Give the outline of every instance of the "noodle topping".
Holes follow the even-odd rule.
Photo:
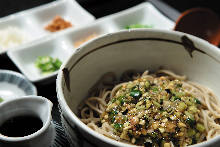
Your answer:
[[[109,123],[113,128],[113,132],[122,139],[132,143],[132,144],[143,145],[161,146],[168,147],[175,145],[176,146],[184,146],[194,144],[203,140],[205,135],[201,135],[206,133],[204,125],[199,120],[199,115],[201,107],[203,107],[199,100],[191,94],[184,90],[183,85],[181,80],[175,79],[165,76],[158,77],[144,76],[133,81],[123,84],[115,93],[108,103],[105,111],[101,115],[101,123]]]
[[[80,112],[79,116],[86,125],[97,132],[115,140],[126,143],[140,146],[167,147],[183,147],[199,143],[211,139],[220,134],[220,103],[216,95],[209,89],[196,83],[186,80],[186,76],[180,76],[168,70],[159,70],[155,73],[151,74],[147,71],[142,74],[131,71],[127,71],[121,75],[120,82],[118,82],[114,73],[106,73],[100,80],[91,90],[90,97],[85,100],[79,108]]]

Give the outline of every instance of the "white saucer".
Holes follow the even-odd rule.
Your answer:
[[[0,70],[0,98],[4,99],[3,100],[3,101],[13,99],[19,97],[30,95],[37,95],[37,91],[35,86],[30,82],[22,75],[19,73],[7,70]]]

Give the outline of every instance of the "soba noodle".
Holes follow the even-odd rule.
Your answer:
[[[186,80],[186,76],[181,76],[174,73],[168,70],[159,70],[154,74],[150,74],[146,70],[142,75],[134,71],[129,71],[123,74],[119,82],[116,81],[116,77],[113,73],[109,73],[103,76],[99,82],[92,89],[89,95],[89,98],[86,99],[79,108],[81,121],[85,123],[89,127],[97,132],[115,140],[124,142],[129,143],[134,143],[134,141],[128,141],[124,139],[120,138],[120,136],[116,134],[112,125],[106,121],[102,122],[100,118],[102,114],[106,111],[109,101],[115,96],[118,91],[123,85],[128,84],[128,81],[132,81],[136,79],[143,78],[152,79],[161,75],[166,76],[171,79],[176,79],[181,81],[183,89],[198,99],[201,103],[202,107],[199,112],[198,121],[202,123],[205,129],[205,133],[201,133],[199,142],[205,141],[210,139],[220,134],[220,127],[219,123],[220,119],[220,103],[216,95],[212,91],[205,87],[193,82]],[[171,141],[170,145],[173,146],[173,144]],[[148,142],[152,142],[151,140]],[[182,145],[185,146],[186,144]]]

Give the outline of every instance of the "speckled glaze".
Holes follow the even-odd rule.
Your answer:
[[[86,98],[89,90],[100,78],[104,73],[113,72],[118,76],[128,69],[135,69],[139,71],[143,71],[147,69],[153,71],[157,70],[160,67],[171,70],[178,74],[187,76],[189,80],[199,83],[213,90],[213,91],[220,99],[220,90],[219,92],[220,82],[219,78],[220,72],[220,52],[218,48],[204,40],[198,38],[194,36],[183,33],[173,31],[169,31],[148,29],[138,29],[134,30],[130,30],[104,35],[79,48],[75,54],[64,64],[58,74],[57,81],[57,91],[59,103],[60,104],[63,116],[68,124],[69,125],[68,129],[74,130],[74,126],[78,127],[82,134],[92,142],[98,146],[132,146],[108,138],[96,132],[89,128],[82,122],[81,122],[77,116],[77,108],[81,101]],[[217,137],[205,142],[194,145],[196,147],[203,147],[218,146],[220,142],[220,136]]]

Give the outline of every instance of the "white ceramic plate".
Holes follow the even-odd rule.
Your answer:
[[[126,29],[124,28],[128,25],[135,24],[149,25],[153,27],[151,28],[158,29],[162,29],[169,30],[173,29],[175,23],[169,19],[157,10],[151,3],[145,2],[136,6],[120,12],[101,18],[102,19],[108,19],[112,21],[118,30],[119,30]]]
[[[54,17],[58,15],[70,22],[74,26],[70,28],[67,29],[75,29],[88,23],[94,20],[94,17],[90,14],[77,3],[76,1],[72,0],[57,0],[57,1],[41,6],[35,8],[10,15],[6,17],[0,18],[0,30],[1,30],[9,26],[17,27],[26,32],[26,33],[30,38],[25,44],[40,38],[47,36],[49,36],[56,33],[51,33],[45,30],[44,27],[53,20]],[[4,53],[11,48],[3,49],[0,45],[0,54]],[[15,49],[19,46],[12,48]]]
[[[8,51],[8,55],[15,64],[20,70],[30,81],[35,82],[43,81],[50,78],[55,76],[58,73],[56,72],[46,75],[42,75],[35,66],[34,63],[38,56],[46,55],[54,57],[58,57],[64,63],[72,53],[73,54],[79,46],[76,46],[75,44],[91,35],[95,34],[97,36],[114,32],[124,29],[125,26],[132,24],[138,24],[136,23],[142,24],[153,25],[153,28],[158,29],[168,29],[166,30],[173,29],[174,23],[160,13],[154,6],[146,2],[131,8],[118,13],[114,14],[101,18],[94,22],[89,25],[85,25],[76,29],[69,29],[56,34],[52,36],[48,36],[45,40],[45,38],[39,39],[33,43],[27,44],[29,45],[24,45],[19,48],[15,50]],[[87,41],[86,43],[93,41],[91,40]]]
[[[123,11],[98,19],[94,22],[91,25],[82,27],[77,30],[72,30],[65,34],[62,35],[65,36],[71,40],[70,44],[73,44],[80,40],[89,36],[92,34],[96,34],[98,36],[109,33],[111,33],[122,30],[128,25],[135,24],[152,25],[153,29],[157,29],[172,30],[174,26],[175,23],[163,15],[151,4],[147,2],[145,2],[138,5]]]
[[[159,12],[151,3],[145,2],[138,5],[120,12],[107,16],[98,19],[90,25],[89,26],[85,26],[77,30],[73,30],[66,34],[64,35],[69,36],[66,38],[70,38],[73,43],[77,42],[81,39],[91,35],[92,34],[96,34],[97,36],[109,33],[111,33],[125,29],[126,25],[137,24],[148,25],[153,26],[153,29],[172,30],[175,24],[175,23]]]
[[[74,47],[74,43],[75,43],[88,36],[91,34],[96,34],[97,36],[102,34],[106,34],[107,33],[112,32],[112,29],[107,29],[112,25],[108,24],[104,24],[104,26],[101,20],[96,23],[94,23],[89,26],[70,31],[64,31],[59,34],[54,35],[50,37],[43,38],[31,43],[24,45],[16,50],[11,50],[7,53],[9,57],[19,69],[30,81],[34,82],[38,82],[46,80],[56,76],[57,72],[58,71],[45,75],[41,74],[39,70],[35,67],[35,62],[38,56],[49,56],[58,58],[63,62],[65,62],[68,58],[70,56],[76,51],[76,47]]]
[[[57,38],[55,34],[54,36],[46,39],[42,39],[40,43],[36,42],[28,45],[21,49],[8,52],[8,55],[19,69],[30,81],[34,82],[38,82],[44,79],[48,79],[55,76],[57,73],[57,71],[52,73],[46,74],[42,74],[39,69],[35,66],[35,62],[38,56],[50,56],[54,58],[58,58],[61,62],[63,62],[72,54],[73,50],[70,49],[70,46],[68,46],[68,42],[65,41],[65,39]]]
[[[4,100],[2,101],[8,100],[19,97],[30,95],[37,95],[37,91],[35,86],[27,80],[24,76],[19,73],[7,70],[0,70],[0,97]]]

